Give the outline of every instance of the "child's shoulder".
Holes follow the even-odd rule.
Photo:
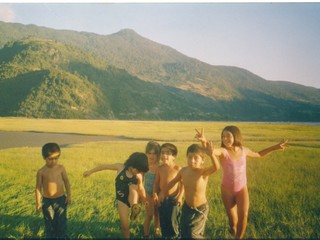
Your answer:
[[[39,169],[38,169],[37,173],[40,174],[38,173],[43,173],[47,168],[47,166],[45,165],[43,166]]]
[[[156,168],[158,172],[159,171],[164,171],[162,170],[166,169],[166,165],[162,164],[163,165],[160,165]]]
[[[57,168],[61,169],[65,169],[64,165],[60,164],[57,164]]]
[[[161,164],[156,168],[160,169],[164,169],[168,168],[168,165],[166,164]]]
[[[187,166],[180,168],[179,172],[180,171],[182,173],[187,173],[189,169],[189,167]]]
[[[226,157],[226,156],[228,153],[228,149],[227,149],[223,147],[220,147],[215,149],[217,151],[217,155],[219,155],[221,157]]]
[[[163,164],[163,165],[158,166],[157,170],[159,171],[157,172],[161,172],[159,173],[164,172],[171,171],[172,169],[176,170],[180,170],[180,167],[177,165],[176,164],[170,165]]]
[[[42,166],[40,169],[39,168],[37,172],[38,174],[42,174],[46,175],[44,174],[54,171],[61,171],[65,170],[64,166],[60,164],[57,164],[57,165],[51,168],[46,165]]]
[[[245,146],[241,146],[241,148],[243,151],[247,151],[249,148]]]
[[[226,153],[228,151],[227,148],[223,147],[219,147],[218,149],[217,147],[217,150],[223,153]]]
[[[176,170],[178,171],[182,168],[178,165],[176,164],[172,167]]]

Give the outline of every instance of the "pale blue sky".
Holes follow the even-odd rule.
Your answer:
[[[0,3],[0,21],[34,24],[52,28],[91,32],[104,35],[111,34],[125,28],[131,28],[141,35],[154,41],[171,47],[186,55],[214,65],[224,65],[244,68],[268,80],[283,80],[320,88],[320,3],[201,3],[180,3],[175,3],[10,3]]]

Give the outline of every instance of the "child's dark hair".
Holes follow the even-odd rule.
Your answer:
[[[190,153],[194,153],[198,154],[203,158],[207,157],[206,156],[206,149],[201,146],[198,144],[193,144],[189,146],[187,150],[187,156]]]
[[[130,167],[135,168],[140,172],[148,172],[149,168],[148,165],[148,161],[147,157],[144,153],[138,152],[134,152],[136,153],[131,154],[124,164],[126,168]]]
[[[46,158],[52,155],[53,154],[58,152],[61,153],[61,151],[59,145],[56,143],[46,143],[42,148],[42,154],[43,158]]]
[[[236,146],[241,147],[242,145],[242,136],[239,128],[235,126],[226,126],[223,130],[221,134],[221,141],[222,139],[223,133],[224,131],[228,131],[229,132],[233,135],[234,139],[233,147],[234,146]],[[221,142],[221,147],[225,147],[223,143],[223,141],[222,141]]]
[[[165,143],[161,145],[160,151],[164,148],[166,148],[170,150],[173,156],[177,156],[178,152],[177,147],[174,145],[170,143]]]
[[[148,142],[148,143],[145,150],[146,154],[153,150],[157,156],[158,157],[158,161],[159,161],[160,153],[160,144],[158,142],[154,141],[152,141]]]

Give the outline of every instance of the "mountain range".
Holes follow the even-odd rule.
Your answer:
[[[100,35],[92,33],[50,29],[33,25],[0,22],[0,116],[16,116],[40,118],[116,119],[141,120],[195,120],[214,121],[218,120],[237,121],[293,121],[320,122],[320,89],[313,88],[284,81],[268,81],[242,68],[226,66],[214,66],[184,55],[172,48],[155,42],[141,36],[131,29],[124,29],[110,35]]]

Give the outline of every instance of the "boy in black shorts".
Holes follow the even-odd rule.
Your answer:
[[[204,238],[205,225],[209,210],[209,206],[206,197],[206,188],[209,176],[220,168],[220,165],[218,160],[213,153],[213,144],[209,142],[207,150],[196,144],[192,144],[187,150],[187,156],[188,166],[182,168],[174,179],[170,181],[164,191],[166,191],[182,180],[185,192],[185,200],[182,209],[180,223],[181,239],[199,239]],[[206,154],[211,158],[212,165],[208,167],[202,167]]]

